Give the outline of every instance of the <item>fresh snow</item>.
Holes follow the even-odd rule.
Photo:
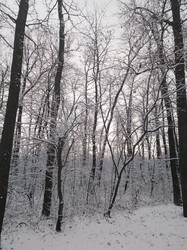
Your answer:
[[[107,249],[116,250],[122,249],[131,250],[187,250],[187,218],[182,217],[182,208],[171,205],[162,205],[158,206],[141,208],[132,212],[123,211],[119,213],[113,214],[112,218],[107,219],[101,216],[96,218],[96,215],[92,218],[76,218],[71,222],[66,222],[61,233],[56,233],[52,228],[52,226],[46,225],[46,221],[40,221],[36,227],[30,227],[26,224],[20,224],[15,229],[8,233],[5,228],[2,240],[2,244],[3,250],[87,250],[103,250]]]

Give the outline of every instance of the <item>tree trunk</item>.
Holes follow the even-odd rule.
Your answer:
[[[98,42],[97,31],[97,27],[96,25],[95,36],[94,46],[95,45],[94,51],[94,55],[93,72],[94,82],[95,98],[95,102],[94,117],[94,121],[92,135],[92,166],[90,178],[94,180],[95,179],[95,175],[97,162],[97,148],[96,135],[98,122],[99,104],[99,96],[98,85],[100,81],[100,62],[99,53]],[[97,23],[96,24],[97,26]]]
[[[163,77],[161,84],[161,90],[162,96],[164,100],[167,114],[168,130],[169,151],[170,153],[170,163],[172,179],[173,189],[173,194],[174,204],[177,205],[181,205],[181,199],[180,186],[179,179],[177,173],[178,165],[177,152],[174,135],[174,122],[172,112],[172,108],[171,101],[168,94],[168,89],[166,81],[166,76]]]
[[[184,217],[187,217],[187,103],[186,96],[185,75],[184,52],[184,44],[183,40],[182,27],[180,13],[180,0],[170,0],[171,4],[172,13],[173,19],[173,26],[172,24],[173,29],[175,49],[175,76],[176,80],[177,102],[177,111],[178,121],[179,143],[179,164],[181,175],[182,198],[183,202],[183,213]]]
[[[171,102],[169,95],[169,92],[166,79],[167,70],[164,55],[164,46],[163,42],[164,32],[165,30],[163,24],[160,25],[162,25],[161,34],[158,33],[157,29],[152,30],[152,32],[155,38],[155,40],[157,44],[158,50],[158,54],[160,62],[161,77],[162,77],[160,84],[161,94],[164,101],[164,104],[166,109],[168,128],[168,139],[169,143],[170,161],[171,173],[172,177],[173,191],[173,196],[174,204],[177,205],[181,205],[181,200],[182,200],[181,196],[180,185],[178,175],[178,157],[177,152],[178,152],[176,143],[175,134],[175,126],[172,109],[173,110]]]
[[[12,63],[10,84],[7,105],[4,122],[1,140],[0,147],[0,235],[1,235],[6,203],[7,196],[9,175],[11,158],[12,154],[13,140],[15,124],[16,120],[16,116],[18,105],[20,89],[21,79],[22,62],[23,56],[23,46],[25,29],[28,10],[28,0],[21,0],[20,3],[18,16],[16,22],[14,45],[13,58]]]
[[[161,152],[161,148],[160,137],[160,133],[158,129],[156,132],[156,151],[158,160],[160,158],[162,153]],[[157,107],[155,104],[155,113],[154,111],[155,117],[155,121],[156,127],[159,127],[159,120]]]
[[[93,181],[95,179],[95,175],[97,162],[97,152],[96,133],[97,128],[98,114],[98,85],[97,87],[98,83],[97,84],[98,79],[99,69],[97,65],[98,70],[97,68],[97,75],[95,77],[95,104],[94,117],[94,121],[92,135],[92,166],[90,176],[90,177]]]
[[[63,216],[63,206],[64,208],[63,196],[61,184],[62,184],[61,173],[62,175],[62,170],[66,165],[69,155],[74,143],[74,138],[72,141],[62,162],[62,150],[64,149],[66,138],[67,140],[67,135],[63,136],[65,137],[60,137],[58,141],[57,153],[57,157],[58,175],[57,190],[58,194],[59,204],[58,213],[58,217],[56,227],[56,231],[59,232],[61,231],[61,227]]]
[[[65,138],[63,137],[61,138],[59,138],[57,150],[57,158],[58,174],[58,183],[57,188],[59,201],[58,218],[56,226],[56,231],[59,232],[61,231],[61,227],[63,216],[63,206],[64,208],[63,196],[61,186],[62,183],[61,174],[63,166],[62,163],[62,150],[64,146],[65,142]]]
[[[60,102],[60,87],[62,72],[64,64],[64,53],[65,37],[64,30],[65,32],[65,27],[64,18],[62,10],[63,6],[63,0],[58,0],[58,13],[60,25],[59,30],[59,46],[58,63],[57,70],[55,78],[55,84],[53,97],[51,111],[50,133],[50,141],[48,144],[47,154],[47,158],[45,184],[44,198],[43,205],[42,214],[48,217],[50,214],[51,207],[52,193],[53,179],[53,175],[55,156],[55,140],[56,128],[56,124]]]
[[[167,143],[166,139],[165,126],[166,126],[165,123],[164,107],[163,101],[161,105],[162,109],[162,115],[163,113],[162,120],[163,127],[162,130],[162,138],[163,142],[164,150],[165,157],[167,157],[168,153]]]
[[[106,213],[104,215],[108,217],[110,217],[111,211],[115,203],[117,195],[118,195],[119,188],[122,176],[123,173],[126,168],[133,160],[136,154],[135,152],[136,148],[141,142],[144,138],[147,133],[146,129],[144,132],[132,147],[132,153],[130,157],[129,157],[127,161],[126,160],[126,159],[124,160],[122,168],[121,168],[118,172],[116,168],[117,174],[117,178],[115,182],[115,186],[113,187],[113,191],[112,196],[110,200],[108,209]],[[126,184],[128,185],[128,181]],[[128,176],[130,173],[129,171]],[[147,119],[147,118],[148,117],[144,118]],[[126,188],[127,190],[127,185]],[[130,172],[130,169],[129,170]]]
[[[89,180],[87,194],[87,202],[88,204],[89,193],[93,194],[94,192],[94,183],[96,171],[97,163],[97,145],[96,136],[98,123],[99,103],[100,99],[99,95],[99,91],[98,87],[100,80],[100,64],[99,49],[97,31],[98,33],[97,21],[96,21],[94,33],[94,38],[93,59],[93,76],[95,96],[94,111],[94,117],[92,135],[92,166],[91,168]]]
[[[100,182],[102,174],[103,167],[104,161],[105,151],[109,134],[110,129],[113,119],[114,115],[114,111],[116,107],[118,100],[119,97],[121,92],[122,92],[123,88],[124,85],[128,76],[129,71],[130,67],[128,67],[123,79],[119,88],[116,94],[113,102],[111,108],[109,120],[107,124],[105,126],[105,135],[102,148],[101,154],[99,162],[99,177],[98,175],[99,182]]]
[[[127,109],[127,153],[128,157],[130,157],[132,153],[132,138],[131,134],[132,130],[132,99],[133,89],[133,85],[132,83],[129,99]]]
[[[83,150],[82,163],[82,167],[80,181],[81,185],[83,185],[83,180],[85,180],[83,173],[84,172],[86,168],[88,155],[87,156],[87,151],[88,141],[87,143],[88,137],[88,73],[89,69],[90,68],[86,69],[86,64],[85,67],[85,73],[86,77],[85,82],[85,91],[84,95],[85,99],[85,114],[83,131]]]

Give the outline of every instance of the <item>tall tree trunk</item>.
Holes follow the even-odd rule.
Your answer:
[[[149,161],[152,157],[151,154],[152,150],[152,146],[151,139],[149,135],[146,135],[145,139],[147,144],[148,157]]]
[[[104,161],[105,151],[109,134],[110,129],[113,119],[114,115],[114,111],[116,107],[118,100],[119,97],[121,92],[122,92],[123,88],[124,85],[128,76],[129,71],[130,67],[128,67],[123,79],[119,88],[116,94],[113,102],[111,106],[110,116],[108,120],[108,122],[105,126],[105,135],[103,143],[102,148],[101,154],[99,162],[99,177],[98,175],[99,182],[100,182],[102,174],[103,167]]]
[[[86,64],[85,65],[85,87],[84,91],[85,103],[85,113],[83,129],[83,144],[82,142],[83,148],[82,165],[80,181],[80,184],[83,185],[83,181],[85,180],[84,175],[85,174],[83,174],[86,168],[88,157],[87,153],[88,141],[88,79],[89,65],[87,69]]]
[[[93,195],[94,191],[94,183],[96,171],[97,163],[97,146],[96,137],[98,121],[99,105],[99,97],[98,84],[100,80],[100,66],[99,51],[98,44],[97,29],[97,25],[95,28],[95,34],[94,49],[93,54],[94,52],[93,65],[93,74],[94,86],[95,96],[94,117],[92,135],[92,166],[91,168],[89,180],[87,194],[87,204],[88,202],[89,195],[90,191]]]
[[[164,108],[164,104],[163,101],[161,105],[162,111],[162,115],[163,113],[162,118],[162,122],[163,126],[162,131],[162,137],[164,149],[164,153],[166,157],[168,154],[167,142],[166,137],[165,128],[166,124],[165,126],[165,119]]]
[[[127,110],[127,151],[128,157],[130,157],[132,153],[132,138],[131,134],[132,130],[132,100],[133,88],[133,84],[132,84],[129,98]]]
[[[159,128],[156,132],[156,151],[158,160],[160,158],[162,153],[161,152],[161,148],[160,137],[160,133]],[[156,127],[159,127],[159,120],[157,106],[155,106],[155,111],[154,113],[155,117],[155,121]]]
[[[181,200],[180,185],[178,176],[177,171],[178,168],[177,151],[174,135],[175,133],[175,127],[173,118],[171,101],[169,97],[167,84],[166,81],[166,75],[164,75],[164,76],[161,83],[161,91],[163,99],[164,99],[166,110],[167,115],[168,131],[169,150],[170,154],[170,163],[172,179],[173,189],[173,196],[174,204],[177,205],[181,205]]]
[[[178,157],[177,153],[178,151],[176,143],[175,134],[175,126],[172,109],[173,110],[171,101],[169,96],[169,92],[166,79],[167,71],[164,53],[164,45],[163,40],[165,29],[163,24],[161,22],[161,34],[159,34],[158,28],[152,29],[152,32],[156,42],[157,43],[158,53],[160,63],[161,79],[162,77],[160,84],[161,94],[164,101],[164,104],[166,109],[168,128],[168,139],[169,143],[170,161],[171,173],[172,177],[173,191],[173,196],[174,204],[177,205],[181,205],[181,199],[182,201],[181,195],[179,179],[178,174]]]
[[[25,29],[28,10],[29,6],[28,5],[29,0],[21,0],[20,3],[18,15],[16,22],[14,45],[13,58],[12,63],[10,84],[7,105],[4,122],[1,140],[0,147],[0,235],[1,235],[4,216],[7,196],[8,185],[10,166],[11,158],[12,154],[13,140],[15,124],[19,98],[20,89],[21,81],[21,77],[23,54],[23,46]]]
[[[69,147],[68,148],[66,155],[64,155],[63,163],[62,160],[62,152],[64,148],[67,137],[67,135],[63,137],[60,137],[58,141],[57,152],[57,161],[58,171],[57,188],[59,202],[58,213],[58,217],[56,225],[56,231],[59,232],[61,231],[61,228],[63,216],[63,209],[64,205],[62,187],[62,179],[61,177],[62,173],[62,169],[66,166],[69,155],[74,143],[74,138],[72,141]]]
[[[64,33],[65,29],[64,16],[62,11],[63,7],[63,0],[58,0],[58,14],[60,26],[59,29],[59,46],[58,63],[57,70],[55,78],[55,83],[53,97],[51,109],[50,133],[50,142],[48,143],[47,154],[47,158],[45,184],[44,198],[43,205],[42,214],[48,217],[50,214],[51,206],[52,194],[53,178],[53,174],[55,158],[55,143],[56,125],[58,113],[58,111],[60,103],[60,86],[62,74],[62,72],[64,64],[64,53],[65,39],[65,35]]]
[[[183,203],[183,213],[184,217],[187,217],[187,103],[186,96],[185,75],[184,52],[184,46],[182,28],[180,13],[180,0],[170,0],[171,4],[172,13],[173,19],[173,26],[172,24],[173,29],[175,49],[175,76],[176,80],[177,100],[177,111],[178,121],[179,143],[179,164],[181,176],[182,197]]]
[[[92,166],[91,171],[90,178],[94,180],[95,179],[95,175],[97,162],[97,151],[96,134],[97,127],[98,115],[98,88],[97,84],[98,86],[97,80],[98,76],[97,75],[94,83],[95,85],[95,104],[94,117],[94,121],[92,135]],[[99,73],[98,71],[97,74]]]
[[[64,137],[60,137],[58,142],[57,151],[57,157],[58,175],[58,182],[57,189],[59,201],[58,217],[56,227],[56,231],[60,232],[61,231],[61,227],[63,216],[63,209],[64,205],[62,189],[62,182],[61,175],[63,166],[62,161],[62,151],[65,143],[65,139]]]

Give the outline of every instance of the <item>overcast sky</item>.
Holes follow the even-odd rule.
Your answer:
[[[114,14],[117,10],[117,0],[73,0],[79,5],[84,6],[85,2],[87,2],[88,9],[93,10],[95,7],[96,6],[103,8],[106,8],[107,14],[110,15]]]
[[[77,3],[85,4],[83,3],[87,2],[87,4],[90,8],[94,8],[94,5],[97,5],[103,7],[107,6],[107,8],[111,10],[112,12],[115,7],[116,9],[117,1],[118,0],[76,0]]]

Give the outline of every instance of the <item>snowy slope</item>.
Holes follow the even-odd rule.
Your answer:
[[[187,219],[182,217],[182,208],[171,205],[164,205],[162,206],[149,207],[139,209],[132,213],[115,214],[112,218],[107,220],[103,218],[98,219],[94,218],[92,219],[88,218],[76,219],[70,224],[66,224],[63,233],[56,233],[49,228],[51,227],[40,225],[34,229],[30,229],[25,224],[18,228],[12,233],[6,236],[6,229],[3,238],[3,250],[43,250],[41,249],[49,250],[102,250],[106,249],[117,250],[121,249],[132,250],[148,250],[152,249],[157,250],[187,250]]]

